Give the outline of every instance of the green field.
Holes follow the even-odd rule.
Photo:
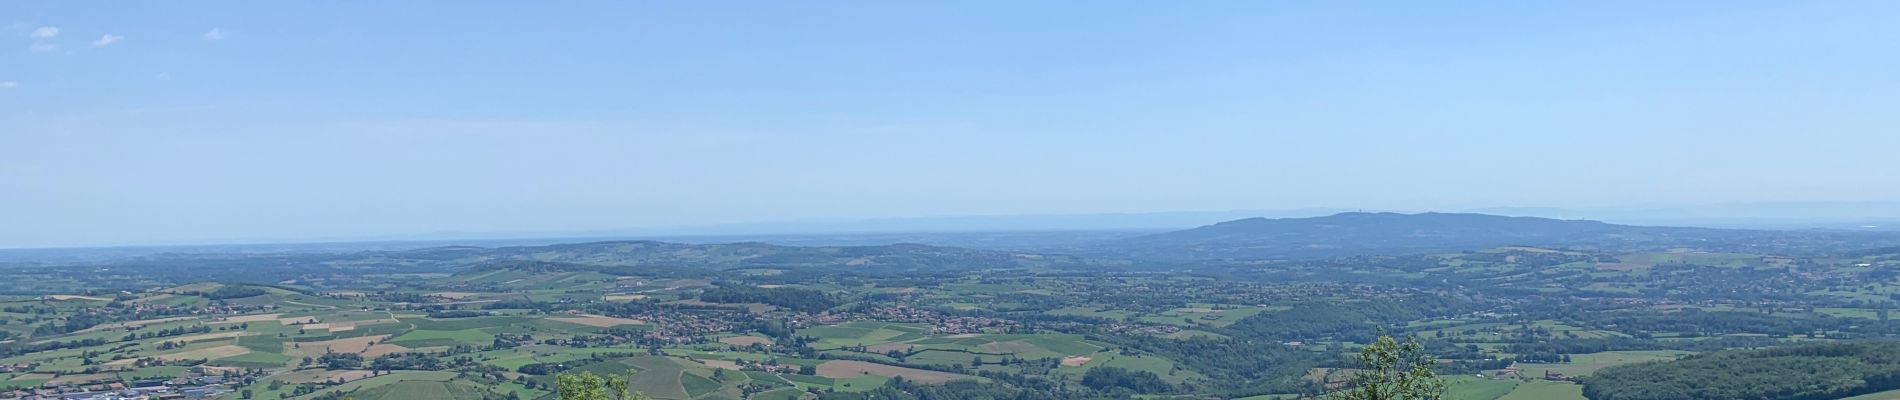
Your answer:
[[[1109,352],[1101,352],[1088,355],[1092,358],[1082,365],[1075,367],[1059,367],[1055,373],[1077,380],[1090,369],[1101,367],[1112,367],[1138,371],[1150,372],[1173,384],[1179,384],[1190,380],[1205,379],[1202,375],[1189,369],[1180,368],[1172,361],[1166,358],[1152,355],[1144,355],[1132,356]]]
[[[1663,361],[1674,360],[1679,356],[1693,353],[1682,351],[1664,350],[1660,351],[1619,351],[1571,355],[1572,362],[1551,364],[1541,363],[1522,363],[1516,364],[1527,378],[1543,378],[1545,370],[1570,376],[1586,376],[1600,369],[1616,365],[1652,361]]]
[[[450,381],[403,381],[381,386],[368,388],[350,394],[352,398],[369,400],[428,399],[482,399],[482,392],[472,385]]]
[[[399,372],[353,381],[306,395],[300,398],[314,397],[333,392],[346,392],[357,398],[368,398],[354,396],[359,393],[374,395],[406,395],[424,391],[434,393],[430,385],[441,386],[455,377],[454,372],[415,371],[417,372]],[[388,400],[400,399],[405,397],[382,397]],[[390,386],[398,386],[398,389],[383,389]],[[274,399],[274,394],[267,396]]]
[[[388,343],[413,348],[464,345],[481,345],[490,343],[494,340],[494,336],[479,329],[470,329],[447,331],[418,329],[390,339]]]
[[[1534,380],[1520,384],[1507,394],[1499,398],[1499,400],[1578,400],[1585,399],[1582,395],[1582,386],[1577,384],[1561,382],[1554,382],[1539,380]]]
[[[1447,388],[1444,399],[1451,400],[1495,400],[1515,390],[1522,382],[1516,379],[1492,379],[1469,376],[1456,376],[1444,378]]]
[[[858,321],[837,325],[814,327],[800,331],[800,334],[816,337],[821,340],[812,347],[820,349],[833,349],[852,346],[867,346],[919,338],[928,329],[916,325],[867,321]]]

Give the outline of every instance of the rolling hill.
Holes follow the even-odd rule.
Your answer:
[[[1090,254],[1156,260],[1308,258],[1375,254],[1394,254],[1470,250],[1516,245],[1615,250],[1647,250],[1682,247],[1715,251],[1745,250],[1769,244],[1818,251],[1831,251],[1855,248],[1871,242],[1892,242],[1897,235],[1883,233],[1831,231],[1778,231],[1620,225],[1588,220],[1569,220],[1460,213],[1423,213],[1415,214],[1350,212],[1321,217],[1272,219],[1254,218],[1229,221],[1196,228],[1136,237],[1097,244],[1086,251]]]
[[[488,249],[474,253],[478,257],[494,260],[511,260],[557,262],[624,267],[689,267],[711,269],[768,268],[847,268],[857,270],[939,270],[1041,266],[1078,265],[1081,261],[1067,257],[913,244],[897,244],[866,246],[786,246],[754,242],[715,244],[689,244],[649,241],[614,241],[543,246],[507,247]]]

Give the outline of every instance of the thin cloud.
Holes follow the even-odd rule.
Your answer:
[[[0,81],[0,89],[12,89],[17,88],[20,84],[16,81]]]
[[[203,39],[209,41],[215,41],[224,39],[226,37],[226,33],[219,28],[214,28],[208,31],[201,35]]]
[[[59,27],[47,26],[45,27],[41,27],[34,30],[30,33],[30,37],[37,39],[50,39],[58,36],[61,31]]]
[[[91,46],[98,47],[110,45],[125,39],[123,38],[125,37],[108,34],[106,34],[91,42]]]

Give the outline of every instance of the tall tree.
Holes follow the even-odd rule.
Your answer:
[[[1409,338],[1401,344],[1389,336],[1381,336],[1363,349],[1357,357],[1361,370],[1355,375],[1351,387],[1331,393],[1327,397],[1333,400],[1436,400],[1442,398],[1446,384],[1430,369],[1437,361],[1423,351],[1423,346],[1414,338]]]

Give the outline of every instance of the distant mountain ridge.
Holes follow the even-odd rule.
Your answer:
[[[233,253],[159,253],[92,262],[23,267],[133,269],[183,283],[217,275],[233,281],[276,282],[310,276],[348,277],[369,274],[460,272],[495,268],[585,270],[619,275],[670,274],[766,269],[795,274],[840,272],[851,273],[930,272],[1018,269],[1053,271],[1128,271],[1238,267],[1254,268],[1258,260],[1302,260],[1347,257],[1474,251],[1513,245],[1621,252],[1685,249],[1703,251],[1817,257],[1845,255],[1886,257],[1900,242],[1900,233],[1826,230],[1778,231],[1636,226],[1595,221],[1446,213],[1406,214],[1350,212],[1321,217],[1272,219],[1248,218],[1177,231],[1131,237],[1116,237],[1076,246],[1038,250],[998,250],[902,243],[858,246],[792,246],[759,242],[680,243],[645,240],[516,245],[502,247],[446,246],[407,249]],[[1383,262],[1381,256],[1347,262]]]
[[[1592,220],[1564,220],[1534,217],[1515,217],[1465,213],[1441,213],[1431,212],[1415,214],[1384,212],[1348,212],[1319,217],[1271,219],[1258,217],[1223,222],[1204,227],[1145,236],[1145,238],[1184,238],[1215,239],[1244,237],[1268,231],[1284,235],[1321,235],[1349,239],[1358,238],[1381,239],[1390,234],[1452,238],[1479,235],[1497,235],[1531,237],[1572,234],[1609,229],[1620,226]]]
[[[481,247],[443,243],[348,243],[328,245],[248,245],[171,248],[14,250],[21,261],[9,264],[6,252],[0,252],[0,266],[110,265],[133,266],[233,265],[242,264],[309,267],[316,264],[338,268],[425,269],[456,268],[510,261],[592,265],[625,270],[687,268],[723,270],[757,268],[875,271],[961,270],[995,268],[1089,269],[1094,268],[1167,268],[1193,265],[1197,261],[1328,258],[1468,251],[1515,245],[1623,252],[1678,249],[1805,256],[1839,255],[1900,245],[1900,232],[1826,229],[1798,230],[1752,230],[1626,225],[1591,220],[1448,213],[1346,212],[1316,217],[1234,219],[1195,228],[1155,233],[1119,231],[879,234],[770,238],[696,237],[686,241],[620,240],[561,244],[550,239],[487,242]]]
[[[1421,213],[1417,214],[1349,212],[1320,217],[1271,219],[1252,218],[1229,221],[1191,229],[1135,237],[1101,244],[1090,249],[1096,254],[1162,260],[1299,258],[1473,250],[1510,245],[1551,246],[1598,249],[1658,249],[1678,246],[1720,251],[1725,246],[1739,250],[1765,241],[1796,242],[1821,249],[1846,240],[1848,234],[1862,240],[1875,234],[1855,232],[1777,231],[1621,225],[1589,220],[1573,220],[1466,213]]]
[[[810,268],[840,268],[864,271],[922,270],[954,270],[983,268],[1072,267],[1083,265],[1084,261],[1073,257],[911,244],[897,244],[866,246],[787,246],[756,242],[709,244],[692,244],[637,240],[489,248],[454,246],[387,252],[379,255],[388,259],[423,260],[459,265],[474,265],[504,261],[560,263],[636,269],[697,268],[721,270],[753,268],[787,269]]]

